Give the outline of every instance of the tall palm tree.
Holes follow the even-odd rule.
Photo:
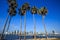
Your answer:
[[[19,13],[21,16],[24,16],[24,40],[26,40],[26,10],[29,10],[30,8],[29,4],[28,3],[24,3],[26,4],[23,4],[21,8],[19,9]],[[21,35],[22,29],[22,23],[21,21],[20,30],[20,35]],[[20,36],[20,40],[21,40],[21,38]],[[21,18],[20,20],[22,20]],[[22,14],[20,14],[20,13],[21,13]]]
[[[25,13],[24,24],[25,27],[24,28],[24,40],[26,40],[26,15]],[[21,7],[25,8],[26,11],[30,9],[30,7],[28,3],[26,3]]]
[[[15,8],[16,6],[17,8],[16,0],[7,0],[9,5],[9,7]],[[3,39],[3,35],[5,31],[8,20],[9,15],[7,15],[5,24],[3,30],[1,38],[1,40]],[[9,26],[10,23],[11,17],[8,24]],[[11,10],[11,12],[12,12],[12,11]]]
[[[42,8],[38,10],[38,12],[41,16],[42,14],[42,20],[44,27],[44,31],[45,29],[46,36],[48,36],[47,33],[46,26],[44,22],[44,17],[46,16],[47,12],[47,11],[46,7],[42,7]]]
[[[8,10],[10,18],[8,24],[7,30],[5,31],[8,31],[10,25],[11,19],[12,17],[16,15],[16,11],[17,5],[16,0],[8,0],[9,8]]]
[[[8,0],[9,8],[8,10],[10,18],[8,24],[8,26],[6,32],[8,32],[10,25],[10,24],[12,17],[16,15],[16,11],[17,5],[16,0]],[[5,34],[4,38],[6,36]]]
[[[34,15],[35,14],[37,13],[37,9],[34,5],[31,9],[31,12],[33,15],[34,27],[34,39],[36,40],[36,24],[35,20]]]
[[[22,16],[24,16],[26,12],[27,11],[22,8],[22,7],[19,9],[20,21],[20,40],[21,40],[21,35],[22,37],[21,33],[22,35]]]

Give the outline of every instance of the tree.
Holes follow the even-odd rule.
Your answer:
[[[47,11],[46,7],[42,7],[42,8],[38,10],[38,12],[41,16],[42,14],[42,22],[44,26],[44,29],[47,37],[47,35],[46,26],[44,22],[44,17],[46,16],[47,12]]]
[[[34,16],[34,14],[37,14],[37,8],[35,6],[31,8],[31,12],[33,15],[34,27],[34,39],[36,40],[36,24]]]
[[[20,20],[21,24],[20,25],[20,35],[21,36],[22,28],[22,21],[21,23],[22,19],[22,16],[24,16],[24,40],[26,40],[26,11],[30,9],[30,7],[28,3],[24,3],[26,4],[23,4],[21,8],[19,9],[19,13],[21,16]],[[20,39],[21,40],[21,38],[20,36]]]
[[[10,18],[8,24],[8,26],[6,32],[8,32],[10,26],[10,22],[11,22],[13,16],[15,16],[17,12],[16,11],[17,5],[16,0],[8,0],[9,8],[8,10]],[[5,34],[5,36],[6,36],[6,35]]]
[[[7,33],[10,25],[11,19],[11,18],[16,15],[16,11],[17,5],[16,0],[8,0],[9,8],[8,10],[10,18],[8,24],[7,31],[6,29]]]
[[[15,8],[17,7],[16,0],[8,0],[9,8],[10,8],[8,12],[10,13],[7,15],[5,24],[3,30],[1,38],[1,40],[3,40],[3,35],[5,31],[7,23],[7,21],[8,23],[8,26],[7,31],[9,29],[10,23],[12,16],[16,15],[16,9]],[[8,22],[8,20],[9,14],[11,16],[9,22]]]
[[[22,16],[24,16],[26,12],[26,9],[25,11],[22,7],[19,9],[20,21],[20,40],[21,40],[22,28]]]

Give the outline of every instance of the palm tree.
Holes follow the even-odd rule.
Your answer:
[[[8,24],[8,26],[6,32],[8,32],[10,25],[10,24],[12,17],[16,15],[16,9],[17,5],[16,0],[10,0],[12,1],[8,0],[9,5],[9,9],[8,10],[10,18]],[[5,34],[4,38],[6,36]]]
[[[38,13],[37,12],[37,8],[35,6],[31,8],[31,12],[33,15],[34,27],[34,39],[36,40],[36,24],[34,16],[34,14]]]
[[[5,31],[7,23],[7,22],[8,22],[8,27],[7,30],[8,30],[10,25],[11,17],[10,18],[9,23],[8,20],[8,19],[9,15],[10,15],[11,16],[15,15],[16,12],[15,9],[17,6],[16,2],[15,4],[16,0],[12,1],[14,0],[8,0],[9,5],[10,9],[9,10],[9,14],[7,15],[5,24],[3,30],[1,38],[1,40],[3,40],[3,35]]]
[[[17,7],[16,0],[7,0],[9,4],[10,9],[9,9],[10,11],[9,11],[10,12],[9,15],[7,15],[5,24],[3,29],[2,36],[1,36],[1,40],[3,40],[3,34],[4,34],[8,20],[8,18],[10,14],[12,15],[12,9],[16,8]],[[11,16],[8,25],[9,26],[11,20]],[[14,12],[17,12],[14,10]],[[14,13],[13,13],[14,14]],[[9,27],[8,28],[9,28]]]
[[[24,28],[24,40],[26,40],[26,15],[25,13],[24,24],[25,27]],[[26,9],[24,10],[29,10],[30,8],[29,4],[27,3],[25,3],[22,7]]]
[[[27,11],[22,8],[22,7],[19,9],[20,21],[20,40],[21,40],[21,35],[22,37],[21,33],[22,35],[22,16],[24,16],[26,12]]]
[[[9,8],[8,10],[10,18],[8,24],[7,31],[6,29],[7,33],[10,25],[11,19],[11,18],[16,15],[16,11],[17,5],[16,0],[8,0]]]
[[[26,40],[26,10],[29,10],[30,8],[29,4],[27,3],[26,3],[23,5],[22,6],[19,10],[19,14],[22,16],[24,16],[24,40]],[[20,30],[20,35],[21,35],[22,29],[22,23],[21,21]],[[22,19],[19,20],[22,21]],[[20,36],[20,40],[21,40],[21,38]],[[21,15],[20,13],[21,11]]]
[[[38,10],[38,12],[41,16],[42,14],[42,20],[44,27],[44,29],[47,37],[47,35],[46,26],[44,22],[44,17],[46,16],[47,12],[47,11],[46,7],[42,7],[42,8]]]

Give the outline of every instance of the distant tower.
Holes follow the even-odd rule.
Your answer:
[[[53,29],[52,32],[53,36],[55,33],[55,31]]]

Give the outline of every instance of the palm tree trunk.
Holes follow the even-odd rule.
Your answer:
[[[5,31],[8,20],[9,15],[7,15],[5,24],[3,30],[2,34],[3,33],[5,32]]]
[[[44,27],[44,28],[46,35],[46,40],[48,37],[46,27],[45,23],[44,22],[44,17],[46,16],[42,16],[42,20]]]
[[[12,15],[9,20],[8,25],[6,32],[8,32],[10,25],[10,21],[11,23]]]
[[[21,40],[22,32],[22,15],[20,18],[20,40]]]
[[[25,13],[24,24],[24,40],[26,40],[26,15]]]
[[[10,26],[10,22],[11,22],[12,17],[11,15],[9,22],[8,21],[8,26],[6,32],[8,32]]]
[[[2,40],[4,36],[3,35],[5,31],[8,20],[9,15],[7,15],[6,20],[4,26],[1,37],[1,40]]]
[[[10,21],[11,23],[12,15],[9,20],[8,25],[6,32],[8,32],[10,25]],[[5,34],[4,39],[6,36]]]
[[[36,40],[36,24],[34,16],[34,15],[33,13],[33,17],[34,25],[34,40]]]

